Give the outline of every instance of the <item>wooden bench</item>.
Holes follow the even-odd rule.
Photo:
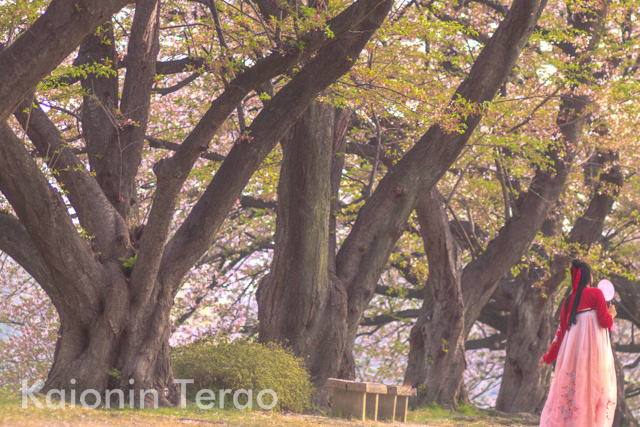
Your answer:
[[[367,419],[375,421],[392,421],[405,422],[408,410],[408,397],[416,395],[416,389],[409,386],[389,386],[377,383],[352,381],[329,378],[325,386],[331,391],[331,415],[340,417],[353,418],[363,421]]]

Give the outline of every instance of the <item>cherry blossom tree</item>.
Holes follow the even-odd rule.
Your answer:
[[[606,3],[606,22],[591,13],[605,3],[550,2],[547,6],[536,2],[384,2],[328,3],[173,1],[117,6],[54,58],[17,97],[0,140],[0,249],[24,267],[24,273],[7,260],[2,271],[3,321],[15,334],[0,343],[13,362],[0,384],[15,384],[19,378],[38,378],[53,365],[45,388],[70,388],[70,374],[81,381],[76,388],[127,388],[129,379],[144,388],[171,389],[169,346],[212,335],[241,335],[285,343],[305,358],[318,386],[329,376],[401,383],[405,379],[419,388],[421,402],[436,401],[453,407],[459,398],[514,411],[539,409],[550,374],[521,356],[531,345],[538,354],[547,346],[558,302],[567,287],[564,264],[572,256],[586,256],[603,275],[616,274],[621,325],[616,347],[620,365],[621,405],[637,411],[637,362],[634,329],[637,260],[637,180],[636,175],[637,59],[634,3]],[[6,54],[42,12],[17,1],[9,16],[27,17],[2,27]]]
[[[1,53],[3,114],[0,132],[0,190],[12,209],[0,213],[1,248],[29,272],[50,297],[61,319],[53,364],[43,389],[103,390],[118,388],[126,390],[156,389],[163,405],[178,401],[170,364],[170,309],[186,274],[209,249],[223,221],[251,177],[277,143],[318,94],[348,70],[389,10],[390,2],[364,0],[329,10],[322,5],[299,12],[281,5],[278,19],[251,11],[230,12],[228,19],[249,14],[255,28],[238,27],[247,34],[260,27],[263,41],[236,47],[229,43],[214,3],[208,2],[209,10],[195,5],[144,0],[111,19],[116,2],[80,5],[66,1],[53,1],[41,16]],[[214,96],[174,154],[147,165],[155,175],[153,199],[144,222],[140,216],[137,179],[142,162],[157,72],[176,63],[167,60],[160,66],[163,22],[173,19],[174,7],[182,7],[197,17],[206,12],[208,34],[217,34],[218,44],[202,48],[222,85],[208,88]],[[240,108],[244,97],[285,73],[288,77],[237,137],[213,177],[176,230],[173,221],[181,191],[196,162],[230,114]],[[63,130],[48,116],[47,90],[78,81],[81,86],[74,97],[81,134],[77,148],[67,143]],[[33,92],[39,82],[82,42],[69,72],[44,82],[40,91]],[[14,112],[22,130],[45,163],[36,162],[12,125],[4,122]],[[182,67],[189,63],[190,38],[184,44]],[[47,36],[60,41],[60,49],[47,43]],[[88,23],[75,30],[76,20],[84,20]],[[80,158],[74,148],[86,153],[86,158]]]

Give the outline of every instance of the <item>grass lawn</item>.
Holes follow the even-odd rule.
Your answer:
[[[188,425],[193,426],[211,426],[218,425],[241,426],[375,426],[383,427],[393,425],[414,426],[418,425],[441,426],[526,426],[538,425],[538,418],[527,414],[519,415],[509,415],[463,407],[460,411],[454,413],[438,408],[428,408],[410,412],[407,424],[380,422],[359,422],[321,416],[230,409],[224,410],[217,408],[208,410],[200,409],[194,404],[190,404],[184,409],[177,408],[139,409],[87,409],[80,407],[72,408],[68,406],[62,409],[50,409],[46,407],[44,397],[39,397],[45,408],[39,409],[29,400],[26,408],[22,408],[22,401],[17,395],[0,397],[0,426],[115,426],[119,425],[160,426]]]

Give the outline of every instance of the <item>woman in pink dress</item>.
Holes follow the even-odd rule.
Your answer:
[[[558,330],[549,350],[540,360],[539,364],[556,362],[555,371],[548,397],[541,415],[540,426],[544,427],[563,426],[586,427],[610,427],[613,422],[617,394],[615,370],[609,335],[616,312],[615,306],[608,307],[601,289],[590,287],[592,283],[591,269],[587,263],[574,259],[571,270],[572,282],[572,295],[563,302]]]

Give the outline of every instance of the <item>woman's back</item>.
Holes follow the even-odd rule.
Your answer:
[[[590,287],[593,282],[590,268],[587,263],[575,259],[572,264],[571,273],[572,295],[562,302],[560,323],[554,339],[547,354],[543,355],[539,363],[550,363],[557,361],[550,391],[541,415],[540,426],[545,427],[567,426],[582,427],[611,427],[613,420],[613,415],[616,405],[616,378],[608,329],[611,329],[616,312],[615,307],[608,308],[601,289]]]
[[[613,318],[610,314],[602,291],[598,288],[592,287],[587,287],[582,290],[582,296],[577,309],[579,312],[591,309],[596,309],[598,318],[600,324],[603,328],[610,329],[613,325]],[[561,316],[566,318],[567,314],[565,310],[566,305],[564,303]]]

